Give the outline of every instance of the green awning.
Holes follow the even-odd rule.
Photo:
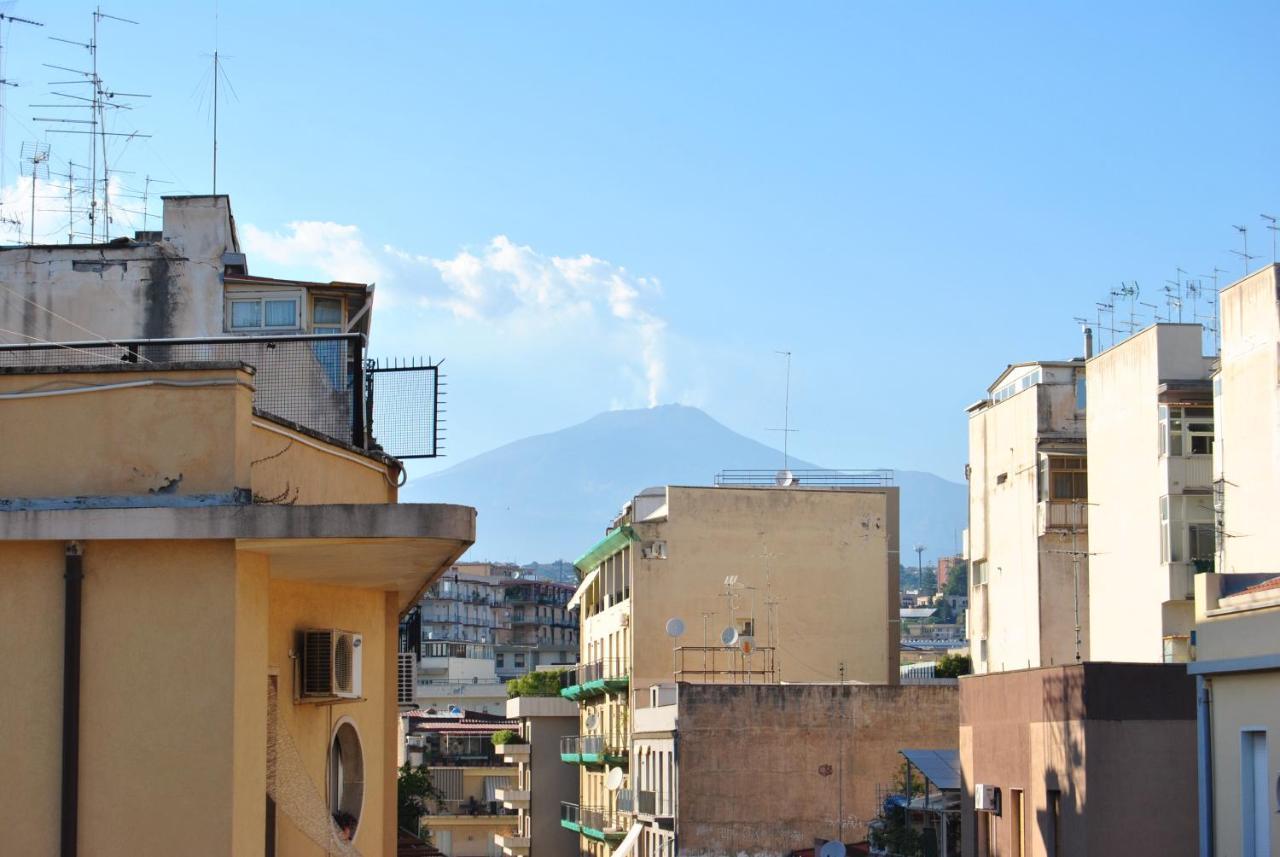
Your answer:
[[[573,563],[582,573],[588,573],[598,566],[601,562],[620,551],[638,538],[630,527],[624,525],[611,531],[601,540]]]

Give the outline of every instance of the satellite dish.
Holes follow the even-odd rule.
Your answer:
[[[589,730],[594,729],[598,721],[598,715],[594,712],[587,715],[585,719],[585,727]]]
[[[622,769],[618,767],[611,768],[606,776],[605,783],[606,788],[610,791],[616,791],[621,787],[624,780],[624,773]]]
[[[731,626],[725,628],[721,634],[721,640],[723,645],[727,647],[733,646],[737,643],[739,636],[737,629]]]
[[[847,848],[842,842],[836,841],[827,841],[818,852],[819,857],[845,857]]]
[[[783,487],[796,485],[798,481],[793,473],[788,468],[777,472],[775,476],[775,481],[776,485]]]
[[[521,571],[518,570],[512,573],[512,579],[516,579],[516,580],[520,579],[522,575]]]
[[[454,704],[449,707],[449,714],[456,716],[462,713],[460,708]]]
[[[673,617],[666,622],[666,633],[669,637],[676,638],[680,637],[685,632],[685,625],[682,619],[677,617]]]

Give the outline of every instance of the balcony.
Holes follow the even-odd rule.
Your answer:
[[[508,763],[528,762],[530,758],[530,745],[526,743],[495,745],[495,753],[500,756]]]
[[[528,809],[531,797],[529,789],[495,788],[494,793],[495,800],[501,803],[508,809]]]
[[[531,843],[531,837],[519,835],[497,834],[495,838],[495,845],[504,855],[525,855],[530,853]]]
[[[615,807],[618,812],[635,813],[635,802],[633,789],[618,789],[615,794]]]
[[[561,826],[575,832],[581,832],[581,817],[580,808],[578,804],[563,802],[561,804]]]
[[[1038,534],[1042,536],[1051,533],[1088,532],[1088,506],[1085,500],[1041,500],[1037,506]]]
[[[561,676],[561,696],[570,699],[577,700],[599,696],[609,693],[625,692],[629,686],[629,678],[626,665],[616,659],[608,661],[600,661],[584,664],[565,670]]]
[[[625,820],[617,813],[604,808],[584,808],[579,811],[581,832],[584,836],[604,842],[614,842],[619,841],[625,837],[626,831]]]
[[[636,793],[637,797],[637,815],[646,820],[668,819],[672,817],[669,799],[664,795],[660,795],[654,791],[641,790]]]
[[[593,765],[616,765],[625,766],[628,762],[628,750],[607,745],[604,736],[565,736],[560,739],[560,754],[562,761],[574,764]]]
[[[1178,493],[1202,491],[1207,492],[1213,488],[1213,455],[1190,455],[1188,456],[1171,456],[1167,457],[1170,493]]]
[[[439,450],[442,426],[438,424],[440,389],[437,365],[383,367],[365,359],[365,337],[361,334],[309,334],[303,335],[254,336],[10,344],[0,345],[0,367],[68,366],[119,363],[181,363],[242,362],[255,368],[253,408],[270,416],[361,449],[381,451],[398,458],[435,457]]]

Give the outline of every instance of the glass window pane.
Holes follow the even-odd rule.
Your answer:
[[[240,300],[231,302],[232,317],[231,322],[232,328],[256,328],[261,326],[261,303],[256,300]]]
[[[340,300],[334,299],[315,299],[313,306],[313,324],[340,325],[342,321],[342,305]]]
[[[265,300],[265,327],[293,327],[297,325],[297,303],[296,299],[280,300]]]

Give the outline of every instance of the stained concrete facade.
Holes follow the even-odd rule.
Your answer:
[[[6,826],[3,850],[34,857],[58,854],[60,821],[74,812],[83,854],[112,855],[191,853],[261,855],[271,829],[276,856],[323,854],[332,811],[343,807],[359,817],[354,844],[363,854],[391,856],[395,849],[397,616],[474,541],[475,511],[466,507],[395,504],[398,463],[378,454],[362,454],[253,413],[253,368],[217,363],[200,365],[96,365],[67,370],[9,369],[0,374],[7,462],[0,481],[0,648],[12,654],[0,667],[0,721],[23,737],[2,753],[0,793],[25,796]],[[354,699],[301,700],[297,669],[300,631],[317,628],[361,633],[362,693]],[[71,553],[82,557],[81,682],[64,687],[63,647],[72,596],[66,584]],[[63,704],[79,688],[79,798],[69,810],[62,804]],[[272,733],[293,748],[295,765],[274,772],[282,786],[274,813],[268,809],[268,738]],[[344,754],[346,775],[335,785],[333,766],[338,736],[354,734],[361,764]],[[292,503],[265,502],[289,485]]]
[[[1151,854],[1192,857],[1196,852],[1195,686],[1182,665],[1094,663],[961,677],[959,742],[962,771],[962,853],[969,857],[1074,857]],[[975,810],[975,790],[981,785],[999,789],[999,811]]]
[[[578,727],[578,713],[576,704],[559,697],[519,697],[507,701],[506,713],[509,718],[520,720],[523,744],[503,747],[507,761],[517,763],[518,773],[510,799],[503,805],[518,810],[519,822],[517,830],[497,842],[506,857],[555,857],[575,853],[578,843],[578,835],[560,825],[560,802],[575,802],[578,794],[577,769],[563,763],[558,754],[562,737],[575,735]]]
[[[1212,456],[1213,420],[1210,374],[1213,359],[1202,355],[1203,330],[1199,324],[1155,324],[1086,362],[1088,458],[1089,601],[1090,655],[1097,660],[1139,662],[1186,661],[1194,610],[1194,578],[1199,560],[1204,571],[1213,560]]]
[[[755,685],[713,685],[681,683],[671,686],[668,703],[637,710],[637,751],[631,762],[637,789],[654,793],[656,812],[640,812],[650,853],[700,857],[724,857],[746,853],[763,857],[783,857],[797,849],[812,848],[816,840],[863,841],[878,811],[880,792],[900,783],[903,748],[955,749],[958,735],[958,689],[954,686],[890,686],[813,684]],[[663,740],[675,750],[669,758],[662,755]]]
[[[967,558],[969,562],[968,634],[975,672],[982,673],[1075,662],[1089,657],[1089,537],[1086,519],[1084,361],[1027,363],[1011,366],[988,388],[988,396],[968,409],[969,433]]]

